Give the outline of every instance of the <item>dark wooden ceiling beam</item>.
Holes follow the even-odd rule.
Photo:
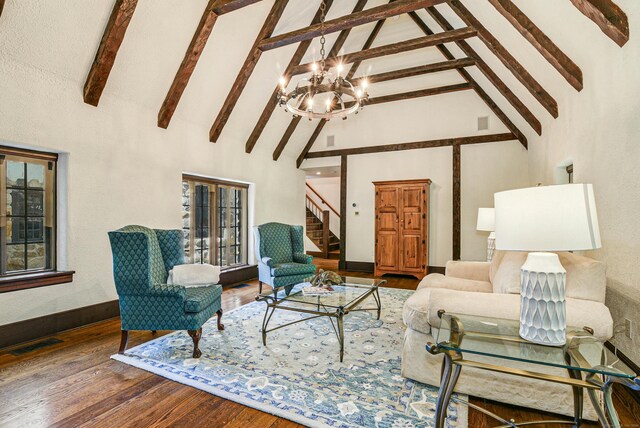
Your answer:
[[[101,95],[105,87],[119,49],[123,41],[127,29],[137,5],[137,0],[116,0],[101,40],[93,63],[88,74],[84,87],[83,94],[84,102],[94,106],[98,105]]]
[[[262,53],[258,46],[261,41],[271,35],[281,17],[284,10],[289,0],[276,0],[267,17],[253,45],[238,74],[230,91],[225,100],[221,109],[216,117],[209,133],[209,138],[212,143],[217,141],[233,110],[249,79]]]
[[[2,16],[2,14],[4,6],[5,0],[0,0],[0,16]]]
[[[548,37],[510,0],[489,0],[496,10],[500,13],[532,44],[540,53],[575,89],[579,91],[583,89],[583,77],[581,69]]]
[[[456,41],[457,46],[468,56],[474,58],[478,68],[485,76],[539,135],[542,133],[542,127],[540,122],[527,107],[493,71],[465,40]],[[479,85],[466,70],[460,69],[459,73],[476,87],[476,91],[483,100],[502,121],[508,129],[516,135],[523,146],[528,147],[528,142],[524,135]],[[428,8],[427,11],[441,28],[446,31],[452,30],[453,28],[443,15],[435,8]],[[418,26],[427,34],[434,34],[416,13],[410,15]],[[455,58],[444,45],[440,45],[439,48],[445,57],[449,59]]]
[[[472,58],[464,58],[429,64],[381,73],[369,76],[364,76],[354,80],[354,85],[359,86],[360,80],[365,79],[371,84],[388,81],[412,77],[438,72],[454,70],[475,65],[475,60]]]
[[[557,102],[537,81],[508,51],[473,15],[459,0],[450,0],[448,3],[451,7],[467,25],[475,28],[478,32],[478,36],[484,43],[512,73],[529,91],[554,118],[558,118],[558,109]]]
[[[357,13],[353,13],[342,17],[324,22],[324,33],[328,34],[354,27],[381,20],[444,2],[446,0],[398,0],[391,3],[368,9]],[[321,24],[316,24],[311,26],[265,39],[259,44],[259,48],[264,51],[281,47],[306,40],[312,39],[321,35],[322,28]]]
[[[277,98],[279,93],[280,88],[278,84],[273,91],[264,108],[245,145],[245,153],[251,153],[278,104]],[[283,76],[287,82],[291,77],[291,70],[295,67],[299,65],[313,40],[307,40],[300,43],[290,62],[284,72]],[[341,32],[338,36],[330,52],[339,52],[345,42],[350,30],[350,29]],[[359,0],[353,10],[354,13],[363,10],[368,0]],[[320,21],[321,15],[321,9],[319,8],[311,23],[312,25]],[[327,9],[332,5],[332,0],[326,3]],[[293,125],[294,130],[297,125]]]
[[[218,15],[218,16],[229,13],[234,11],[259,2],[263,0],[214,0],[213,3],[212,12]]]
[[[165,129],[167,128],[175,111],[183,93],[194,71],[198,61],[211,33],[216,21],[219,16],[239,9],[261,1],[262,0],[209,0],[178,70],[158,114],[158,126]]]
[[[306,153],[308,152],[323,128],[327,121],[325,120],[320,120],[310,139],[305,146],[298,158],[297,162],[298,168]],[[386,20],[382,20],[377,22],[364,44],[362,50],[370,49],[381,30]],[[352,65],[346,76],[346,80],[351,80],[357,71],[362,61],[355,61]],[[284,148],[288,143],[292,134],[287,135],[285,132],[285,135],[281,140],[276,148],[281,153]],[[330,57],[336,56],[339,52],[339,50],[332,50]],[[298,123],[294,124],[292,119],[290,126],[296,127]],[[274,150],[274,160],[278,160],[276,156]]]
[[[473,85],[467,82],[464,83],[444,86],[413,91],[377,97],[370,99],[368,105],[374,105],[391,102],[400,101],[422,97],[438,95],[466,90],[474,89]],[[311,137],[303,149],[296,162],[297,167],[299,168],[304,159],[308,157],[310,150],[317,139],[321,131],[328,121],[326,120],[321,120],[316,127]]]
[[[438,45],[443,43],[454,42],[468,38],[474,37],[478,34],[474,28],[463,28],[408,40],[378,47],[365,49],[333,58],[330,57],[327,61],[327,66],[332,67],[339,63],[348,64],[385,56],[403,53],[409,51]],[[292,70],[292,75],[303,74],[309,72],[312,64],[310,63],[300,65]]]
[[[603,32],[620,46],[623,46],[629,39],[629,25],[627,16],[622,9],[610,0],[570,0],[576,8],[600,27]]]
[[[414,142],[352,148],[312,152],[307,153],[305,157],[307,159],[329,157],[355,155],[397,151],[421,149],[427,148],[444,147],[456,145],[466,145],[506,141],[517,140],[516,136],[511,133],[502,133],[498,134],[491,134],[475,136],[452,138]]]

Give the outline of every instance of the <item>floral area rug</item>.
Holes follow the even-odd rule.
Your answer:
[[[114,359],[213,394],[311,427],[362,427],[401,428],[433,426],[437,389],[405,378],[400,375],[401,352],[405,327],[402,321],[402,305],[413,291],[381,288],[382,312],[380,321],[375,319],[375,311],[351,312],[344,317],[345,343],[344,362],[339,363],[339,344],[328,317],[317,318],[277,330],[267,335],[267,345],[263,347],[260,330],[266,307],[264,302],[253,302],[228,313],[222,318],[226,329],[220,333],[215,326],[215,317],[204,325],[200,348],[203,355],[198,359],[191,358],[192,342],[186,332],[181,331],[166,335],[128,350],[125,355],[113,355]],[[452,403],[448,410],[447,427],[467,428],[466,406]],[[276,310],[268,328],[306,317],[303,313]],[[362,305],[375,306],[371,297]]]

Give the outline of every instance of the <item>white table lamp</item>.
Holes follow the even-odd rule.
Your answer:
[[[495,248],[495,212],[494,208],[479,208],[478,211],[477,225],[476,229],[479,231],[487,231],[491,232],[487,239],[487,261],[489,262],[492,260]]]
[[[521,281],[520,336],[525,339],[537,343],[556,346],[566,344],[566,272],[554,251],[590,250],[600,248],[601,243],[592,184],[568,184],[521,189],[495,193],[495,221],[496,249],[510,251],[531,251],[521,269]]]

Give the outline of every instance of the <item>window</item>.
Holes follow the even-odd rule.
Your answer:
[[[53,154],[6,147],[0,147],[0,292],[4,292],[55,284],[72,281],[73,272],[56,272],[56,201],[57,155]]]
[[[231,267],[247,264],[247,185],[189,176],[183,176],[183,204],[182,208],[183,224],[183,230],[185,241],[185,253],[189,263],[208,263],[225,267]]]

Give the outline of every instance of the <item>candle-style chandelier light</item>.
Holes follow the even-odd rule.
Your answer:
[[[325,55],[325,21],[326,7],[325,0],[322,0],[321,7],[320,33],[321,57],[319,64],[315,62],[312,64],[311,75],[298,81],[295,88],[290,92],[286,92],[287,80],[284,76],[280,78],[280,90],[278,96],[279,105],[295,115],[311,119],[326,119],[339,118],[346,119],[349,114],[356,113],[366,104],[369,98],[367,91],[367,79],[361,79],[359,87],[356,87],[342,76],[344,69],[343,63],[337,63],[335,75],[327,67]]]

